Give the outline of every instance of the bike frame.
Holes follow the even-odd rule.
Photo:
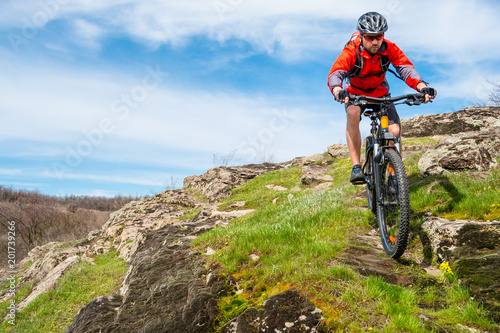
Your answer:
[[[375,184],[370,183],[369,178],[367,181],[370,187],[375,189],[377,203],[380,204],[381,197],[379,194],[381,190],[380,168],[384,161],[384,152],[388,149],[394,150],[400,155],[399,137],[393,135],[393,133],[389,132],[387,128],[382,128],[379,123],[379,116],[377,111],[370,110],[372,111],[366,111],[364,114],[368,113],[371,120],[371,132],[372,144],[368,146],[365,152],[365,164],[368,160],[368,156],[373,150],[373,171],[375,180]],[[380,118],[387,116],[388,105],[381,105]]]
[[[419,105],[425,97],[422,93],[399,96],[393,98],[389,96],[378,98],[364,96],[348,95],[353,104],[366,107],[362,114],[371,118],[371,128],[365,152],[365,162],[362,169],[365,174],[368,185],[368,199],[371,206],[372,212],[376,214],[382,241],[385,250],[391,257],[396,258],[402,255],[406,247],[409,227],[409,205],[408,188],[400,151],[400,138],[389,132],[388,115],[389,106],[394,102],[402,100],[409,105]],[[385,177],[382,173],[388,172],[397,177],[404,177],[404,179],[399,178],[402,183],[397,182],[397,195],[391,197],[394,201],[387,198],[387,184],[383,184]],[[386,215],[390,206],[398,207],[398,216],[395,224],[393,214]],[[388,162],[393,163],[394,170],[390,172]],[[393,226],[398,227],[395,235],[393,232]],[[404,215],[403,221],[400,215]],[[400,211],[400,207],[405,207]],[[388,157],[389,162],[385,160]]]
[[[388,115],[388,109],[390,104],[397,101],[406,100],[405,103],[409,105],[419,105],[425,97],[425,95],[421,93],[416,94],[409,94],[396,97],[392,97],[388,96],[379,98],[374,97],[354,95],[350,94],[349,98],[353,103],[354,105],[365,106],[368,108],[372,108],[376,105],[380,105],[380,110],[379,112],[372,110],[374,109],[364,111],[364,115],[369,116],[371,120],[371,131],[372,143],[369,148],[373,147],[374,153],[374,163],[376,182],[378,185],[380,179],[377,179],[379,167],[383,162],[384,152],[388,149],[396,150],[400,155],[400,138],[393,135],[393,133],[389,132],[387,127],[381,125],[381,124],[377,121]],[[393,141],[393,145],[388,145],[387,143]],[[368,151],[364,153],[367,155]]]

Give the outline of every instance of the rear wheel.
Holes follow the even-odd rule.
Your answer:
[[[377,216],[381,238],[384,249],[389,256],[393,258],[399,258],[404,252],[408,242],[410,218],[410,209],[408,184],[404,166],[400,156],[395,150],[388,150],[384,152],[384,161],[380,169],[381,173],[380,184],[381,192],[379,196],[379,201],[377,209]]]

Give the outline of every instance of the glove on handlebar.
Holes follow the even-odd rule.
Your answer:
[[[339,90],[336,95],[336,100],[340,102],[345,100],[346,97],[349,97],[349,93],[345,90]]]
[[[425,95],[427,94],[431,96],[435,96],[437,92],[436,91],[434,88],[426,87],[424,87],[420,92],[424,94]]]

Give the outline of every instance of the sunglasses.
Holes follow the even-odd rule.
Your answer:
[[[362,35],[363,38],[370,42],[376,39],[377,40],[382,40],[384,36],[384,34],[378,34],[380,35],[372,36],[366,35]]]

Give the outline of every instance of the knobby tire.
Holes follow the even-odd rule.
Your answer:
[[[395,150],[386,150],[384,153],[384,162],[381,166],[380,170],[381,174],[381,193],[378,194],[379,202],[377,205],[377,217],[381,239],[385,252],[392,258],[398,258],[403,254],[406,248],[409,236],[410,214],[409,192],[407,179],[404,166],[400,156]],[[392,189],[388,181],[390,173],[395,173],[395,179],[393,176]],[[391,171],[391,162],[394,170]]]

